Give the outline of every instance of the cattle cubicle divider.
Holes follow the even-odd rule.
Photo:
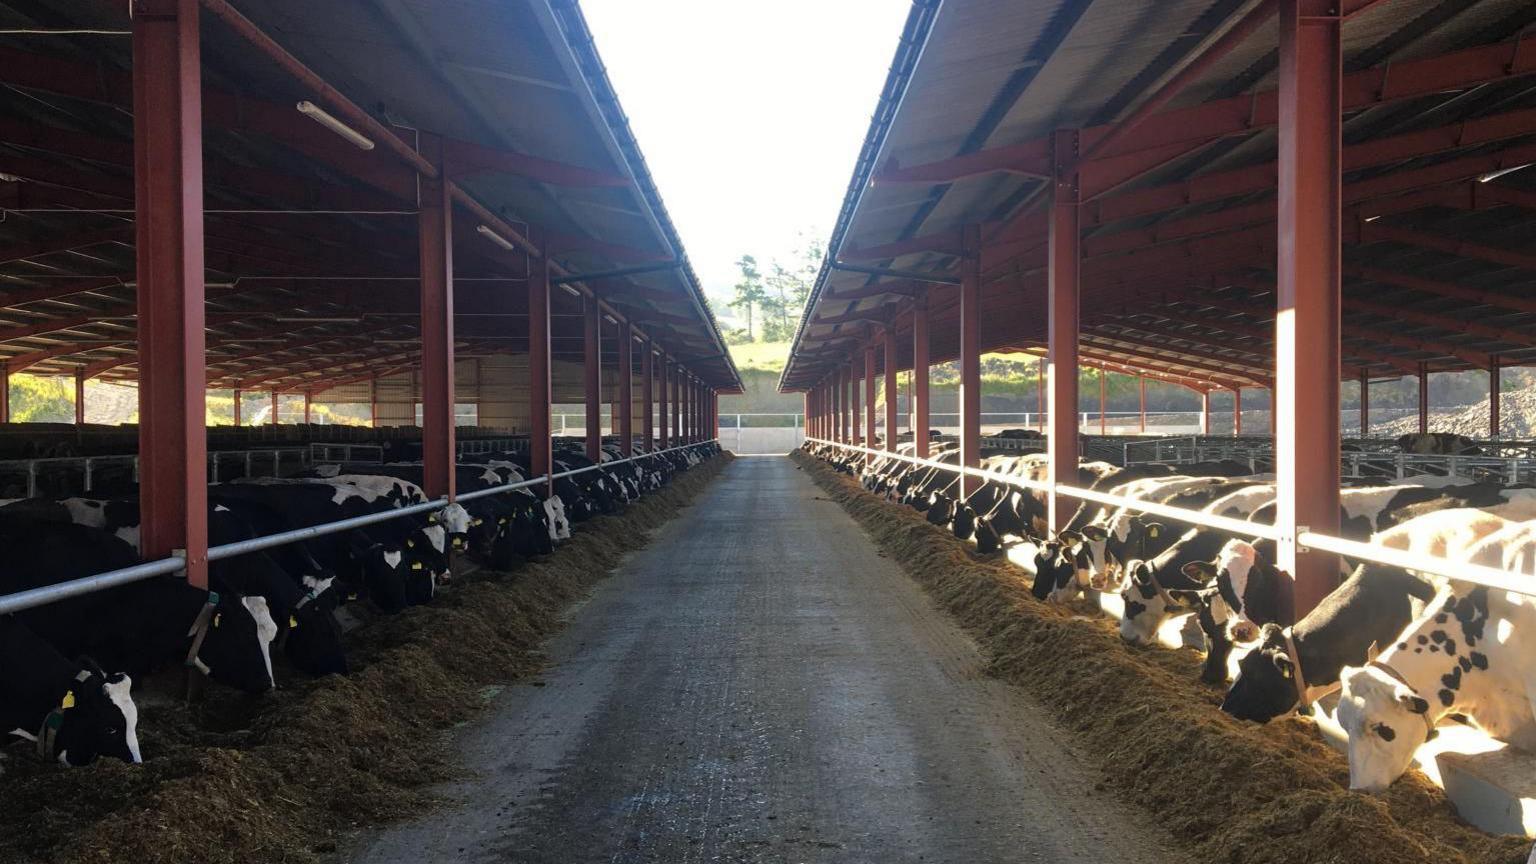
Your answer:
[[[880,458],[889,458],[917,465],[975,477],[986,481],[1127,509],[1238,535],[1278,541],[1281,532],[1274,526],[1159,504],[1074,486],[1024,479],[978,468],[965,467],[893,452],[816,438],[807,438],[807,442]],[[1429,555],[1416,555],[1370,543],[1364,543],[1303,530],[1297,534],[1296,541],[1300,547],[1347,556],[1352,559],[1392,566],[1528,596],[1536,596],[1536,585],[1531,585],[1529,577],[1495,568]]]
[[[212,562],[409,516],[435,511],[451,504],[529,488],[604,468],[653,459],[665,455],[718,443],[718,439],[710,439],[640,455],[456,495],[452,500],[444,497],[383,512],[365,515],[217,546],[208,547],[208,560]],[[163,575],[171,575],[184,569],[183,558],[172,556],[86,577],[0,596],[0,615],[9,614]]]

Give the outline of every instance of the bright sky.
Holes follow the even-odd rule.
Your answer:
[[[726,294],[739,276],[733,262],[744,252],[788,262],[802,232],[825,239],[831,230],[910,6],[910,0],[581,0],[610,76],[696,271],[711,295]]]

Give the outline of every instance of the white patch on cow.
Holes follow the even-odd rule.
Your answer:
[[[242,605],[246,608],[255,621],[259,646],[266,668],[270,684],[275,685],[275,680],[273,676],[270,646],[278,634],[278,628],[271,614],[269,605],[263,596],[247,596],[241,598]]]
[[[339,476],[341,465],[320,465],[315,468],[315,472],[318,477],[325,478],[331,478]]]
[[[328,577],[321,580],[309,575],[304,575],[301,580],[303,585],[308,589],[310,594],[317,597],[331,588],[335,577]]]
[[[457,503],[447,505],[437,513],[437,518],[450,534],[466,534],[472,522],[472,518],[463,506]]]
[[[77,524],[97,528],[104,528],[106,523],[105,509],[99,500],[79,498],[66,498],[61,501],[69,513],[71,521]]]
[[[1374,529],[1377,519],[1390,500],[1397,494],[1417,487],[1404,485],[1382,487],[1340,490],[1340,506],[1348,519],[1367,517]]]
[[[402,553],[397,551],[383,553],[383,559],[390,569],[397,569],[403,557]]]
[[[502,485],[501,477],[498,472],[490,468],[486,468],[480,475],[480,481],[488,486]]]
[[[212,511],[217,512],[230,512],[228,507],[221,504],[216,504]]]
[[[140,764],[142,760],[136,731],[138,716],[137,708],[131,697],[132,678],[125,676],[122,681],[114,683],[109,682],[103,685],[103,692],[122,714],[125,722],[123,732],[125,743],[134,764]]]
[[[440,553],[444,552],[447,533],[442,525],[429,525],[420,530],[427,538],[436,551]]]
[[[33,733],[20,728],[15,728],[8,733],[34,743],[37,741],[37,736]]]
[[[1257,561],[1258,551],[1248,542],[1231,539],[1221,550],[1216,561],[1217,572],[1227,571],[1234,595],[1241,601],[1245,598],[1247,580]],[[1211,604],[1213,619],[1217,624],[1226,624],[1228,628],[1248,622],[1247,609],[1232,609],[1225,597],[1218,593]]]
[[[120,527],[114,531],[114,535],[118,537],[130,545],[137,551],[140,547],[140,542],[141,530],[139,525]]]

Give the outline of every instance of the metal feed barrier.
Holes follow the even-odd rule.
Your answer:
[[[1398,451],[1394,441],[1379,439],[1354,439],[1344,442],[1361,449],[1341,453],[1341,476],[1352,479],[1385,478],[1403,479],[1412,476],[1428,474],[1499,482],[1510,485],[1536,477],[1536,453],[1529,442],[1473,442],[1488,455],[1411,454]],[[1152,463],[1183,464],[1223,460],[1246,464],[1256,473],[1274,470],[1275,458],[1272,441],[1267,438],[1251,437],[1180,436],[1127,442],[1122,445],[1123,465]]]
[[[68,488],[51,490],[49,494],[89,493],[95,491],[100,473],[114,469],[119,476],[126,474],[133,484],[139,481],[139,461],[137,455],[106,455],[82,457],[49,457],[30,459],[0,460],[0,478],[14,477],[25,490],[24,498],[38,497],[42,480],[72,474],[62,485]],[[209,482],[217,483],[235,476],[281,476],[286,463],[301,468],[310,464],[311,451],[300,448],[273,448],[267,449],[228,451],[212,451],[207,454]],[[232,465],[241,466],[244,472],[233,476],[226,469]]]
[[[11,614],[55,602],[163,575],[174,574],[184,569],[184,558],[174,556],[56,584],[0,596],[0,615]],[[446,496],[434,500],[387,511],[293,530],[223,545],[208,547],[208,560],[212,562],[305,540],[436,510],[453,503]],[[651,459],[671,453],[718,443],[718,438],[604,463],[456,495],[454,501],[468,501],[528,488],[603,468]]]
[[[1215,529],[1240,536],[1278,541],[1282,531],[1274,526],[1200,512],[1074,486],[1030,480],[977,468],[957,466],[928,459],[809,437],[809,442],[876,457],[894,459],[912,464],[975,477],[990,482],[1132,510],[1197,526]],[[1334,553],[1354,559],[1403,568],[1500,590],[1536,597],[1536,583],[1527,575],[1430,555],[1415,555],[1389,548],[1302,530],[1295,538],[1299,547]]]

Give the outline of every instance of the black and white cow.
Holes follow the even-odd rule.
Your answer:
[[[90,656],[136,677],[169,662],[184,662],[219,682],[253,694],[273,688],[271,647],[279,632],[266,598],[234,592],[206,592],[190,586],[179,577],[157,577],[63,600],[16,614],[16,618],[67,656]],[[0,520],[0,539],[10,550],[7,569],[0,573],[0,594],[35,588],[138,564],[138,553],[121,539],[88,526],[9,517]]]
[[[1402,569],[1362,564],[1340,585],[1289,630],[1272,623],[1262,628],[1257,647],[1238,660],[1238,673],[1223,700],[1221,710],[1239,719],[1264,723],[1297,707],[1304,689],[1309,703],[1336,687],[1344,665],[1364,663],[1371,646],[1382,644],[1395,637],[1413,618],[1415,602],[1425,603],[1434,596],[1434,587],[1426,580]]]
[[[1126,582],[1120,593],[1125,606],[1118,628],[1122,639],[1133,644],[1151,643],[1162,625],[1170,616],[1188,610],[1171,596],[1170,591],[1198,591],[1207,587],[1199,573],[1188,570],[1188,565],[1211,560],[1226,542],[1226,534],[1208,529],[1192,528],[1179,536],[1178,540],[1149,560],[1128,560],[1125,566]],[[1246,518],[1274,499],[1274,487],[1266,483],[1242,488],[1224,495],[1207,505],[1201,512],[1233,518]]]
[[[0,729],[10,738],[31,741],[42,759],[70,766],[85,766],[104,756],[134,763],[142,762],[137,735],[138,712],[131,695],[132,679],[123,673],[105,673],[93,660],[70,661],[13,616],[0,616]]]
[[[1418,746],[1432,736],[1439,720],[1452,713],[1468,717],[1491,735],[1526,750],[1536,750],[1536,669],[1529,661],[1536,653],[1536,598],[1523,594],[1450,581],[1379,656],[1365,665],[1343,668],[1337,718],[1347,735],[1351,789],[1381,792],[1406,770]],[[1468,561],[1536,577],[1536,522],[1513,523],[1481,540],[1465,553]]]
[[[1411,433],[1400,436],[1395,442],[1402,453],[1416,454],[1449,455],[1481,455],[1482,451],[1473,440],[1459,434],[1427,432],[1428,433]]]

